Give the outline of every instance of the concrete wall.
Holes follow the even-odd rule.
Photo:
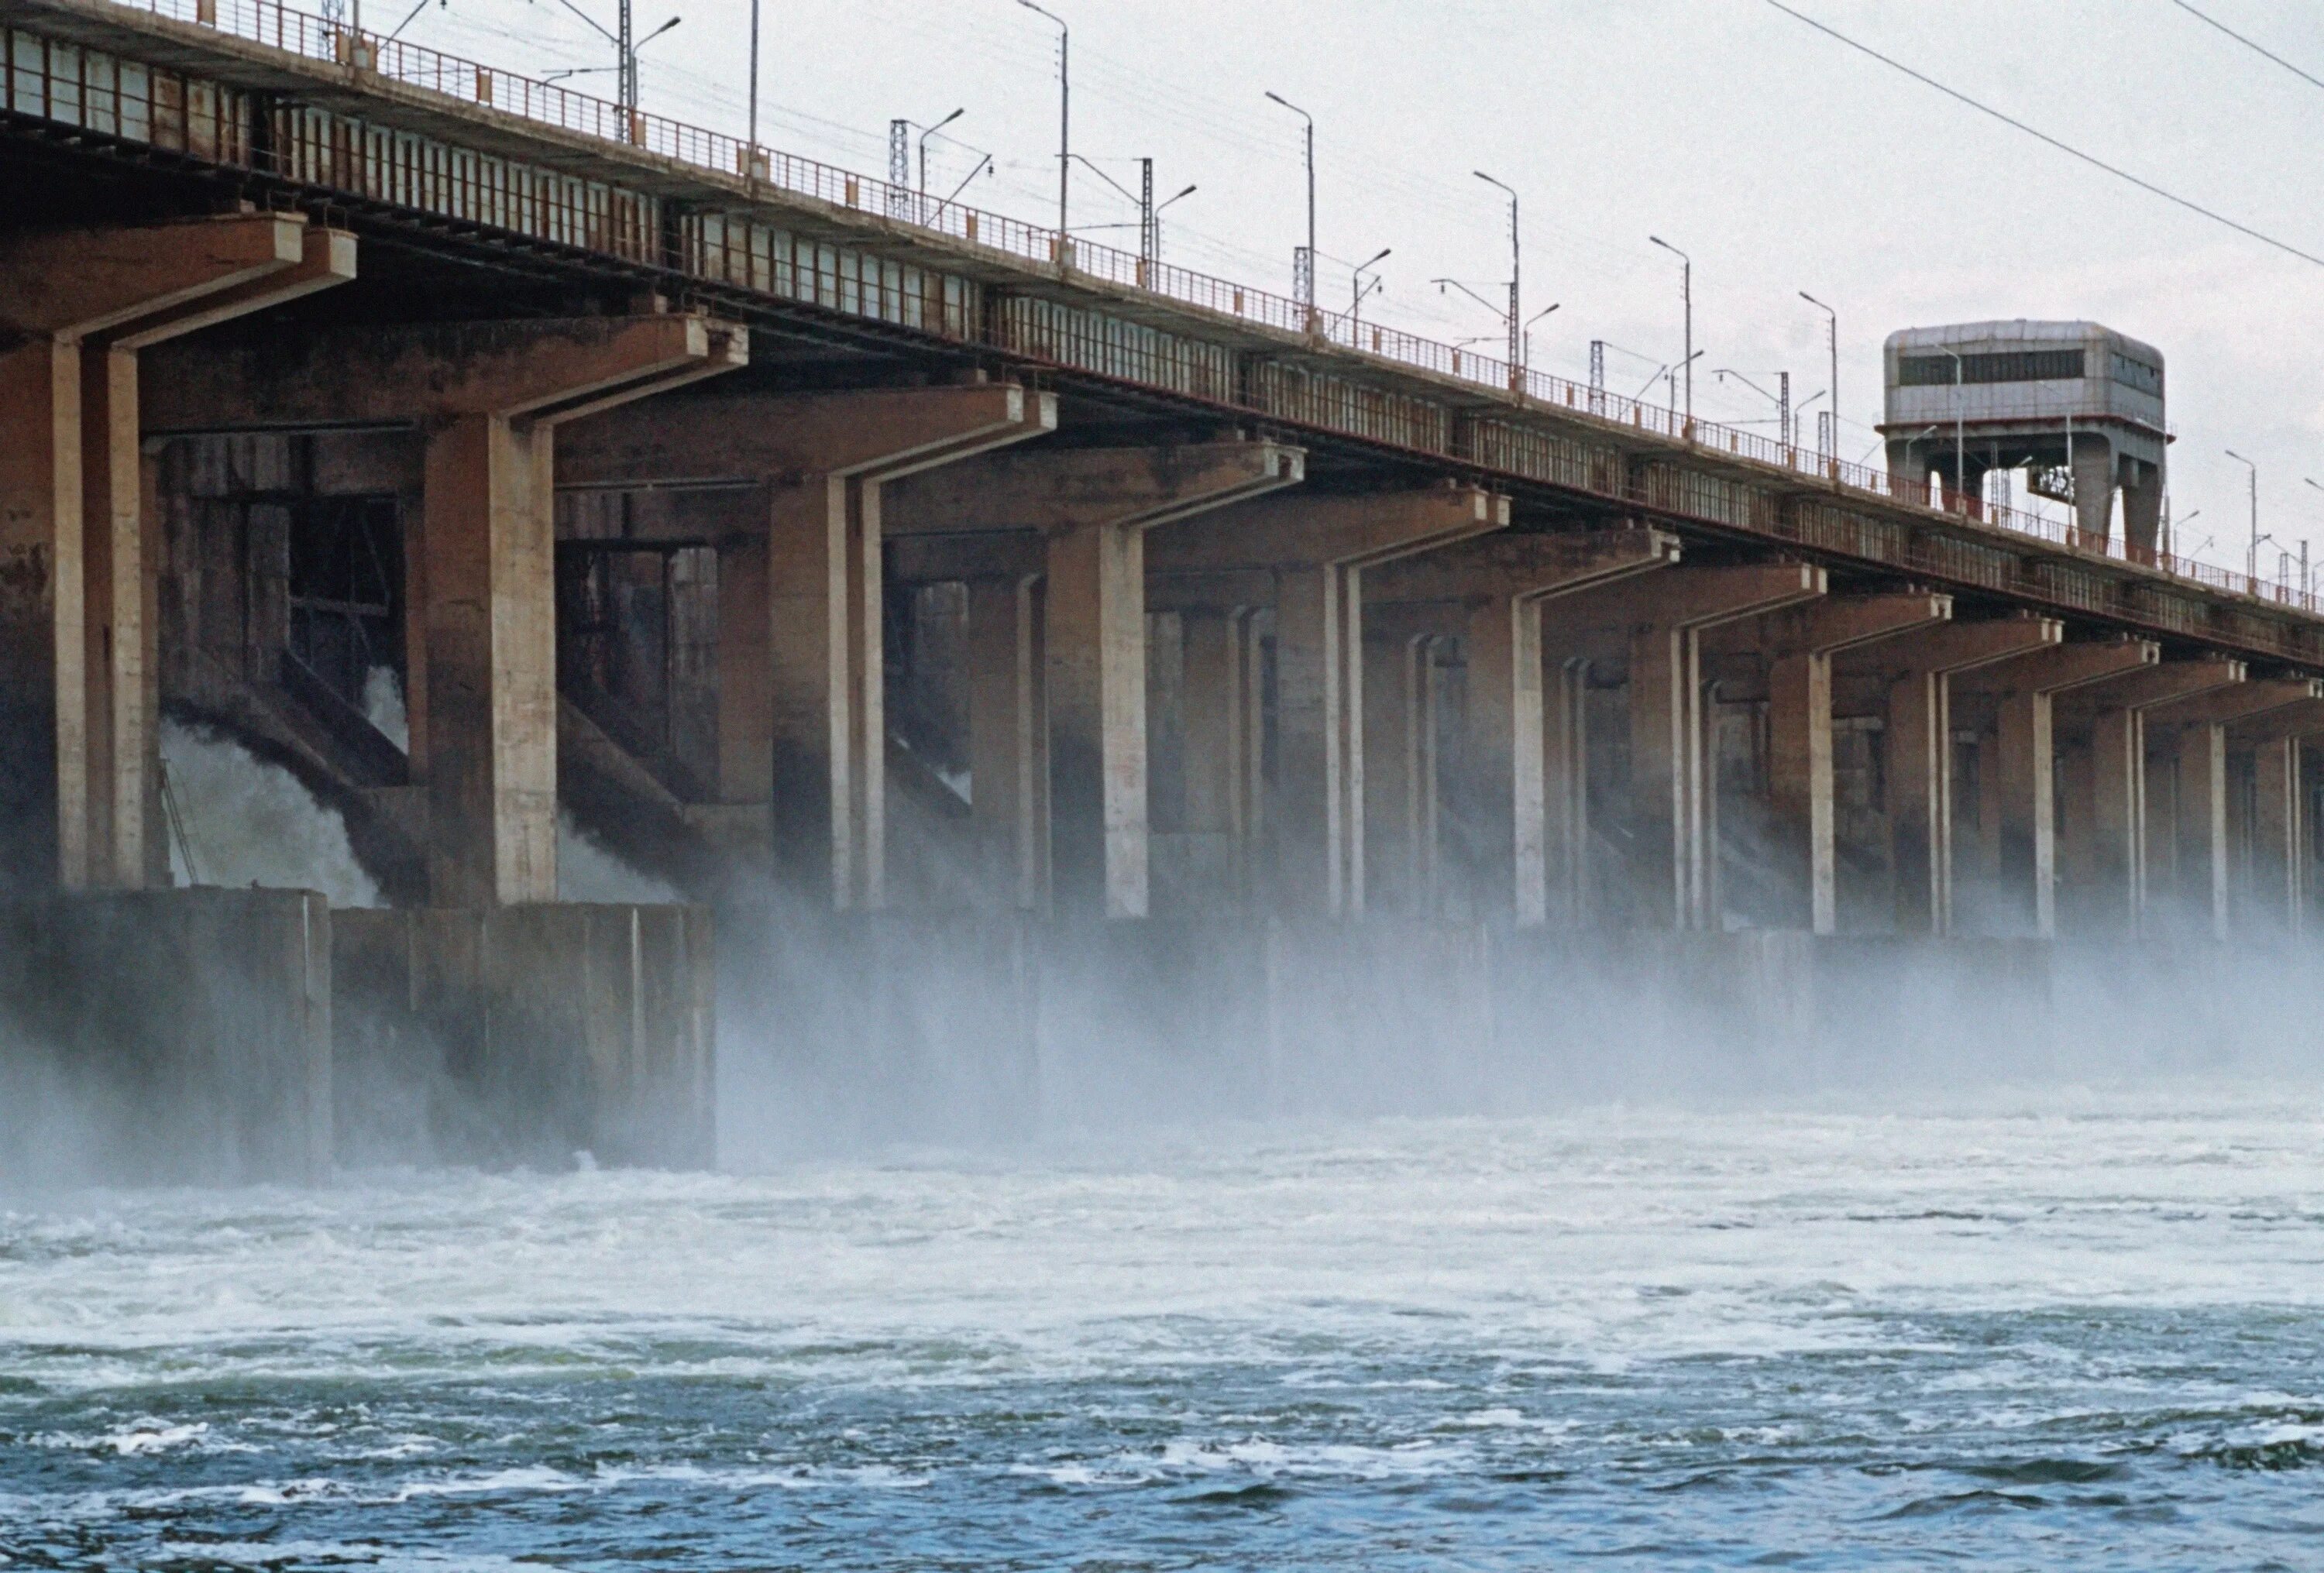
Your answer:
[[[9,1040],[6,1069],[14,1108],[0,1112],[0,1131],[21,1156],[46,1145],[58,1153],[49,1180],[96,1178],[141,1183],[234,1183],[314,1180],[328,1173],[333,1147],[333,916],[322,897],[307,891],[198,889],[57,897],[0,906],[0,1035]]]
[[[584,1153],[602,1163],[706,1168],[716,1160],[713,1118],[715,947],[709,912],[698,907],[563,904],[479,910],[363,910],[336,914],[337,1093],[342,1162],[440,1161],[565,1168]]]

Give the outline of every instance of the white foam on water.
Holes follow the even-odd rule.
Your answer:
[[[2301,1265],[2324,1237],[2311,1199],[2324,1190],[2324,1125],[2310,1103],[2179,1114],[1941,1117],[1603,1111],[1563,1119],[1421,1121],[1056,1152],[1011,1166],[831,1164],[756,1177],[593,1172],[556,1177],[403,1174],[354,1178],[326,1192],[97,1194],[51,1210],[0,1214],[0,1348],[46,1387],[136,1387],[165,1348],[221,1376],[455,1374],[488,1362],[497,1375],[621,1370],[835,1379],[941,1389],[1282,1357],[1281,1338],[1314,1333],[1328,1347],[1285,1373],[1287,1387],[1360,1394],[1379,1380],[1345,1351],[1455,1345],[1527,1364],[1618,1375],[1643,1361],[1903,1351],[1874,1313],[2324,1304],[2324,1278]],[[2045,1356],[2038,1332],[1980,1369],[1982,1380],[2042,1392]]]

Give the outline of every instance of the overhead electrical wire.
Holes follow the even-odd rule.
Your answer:
[[[2324,89],[2324,81],[2209,15],[2182,0],[2172,0],[2182,10],[2242,45],[2315,87]]]
[[[1764,0],[1770,6],[1842,44],[1950,97],[2080,161],[2184,209],[2299,260],[2324,268],[2324,258],[2282,240],[2178,194],[2068,143],[1845,34],[1778,0]]]

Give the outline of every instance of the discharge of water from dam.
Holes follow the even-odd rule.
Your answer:
[[[2310,1039],[2273,1016],[2161,1056],[2141,1048],[2034,1055],[1973,1021],[1949,1027],[1923,1062],[1867,1076],[1755,1075],[1704,1046],[1665,1043],[1583,1097],[1543,1036],[1536,1077],[1489,1115],[1387,1044],[1364,1045],[1362,1096],[1284,1113],[1237,1095],[1139,1107],[1138,1070],[1098,1041],[1076,1048],[1083,1092],[1001,1139],[798,1141],[816,1092],[784,1074],[780,1022],[724,1024],[725,1173],[413,1171],[345,1172],[318,1190],[77,1190],[20,1170],[0,1184],[0,1567],[324,1568],[1523,1568],[1587,1555],[1623,1566],[2304,1566],[2324,1525],[2315,1483],[2324,1467],[2324,1101]],[[171,755],[208,856],[254,879],[263,843],[290,842],[363,898],[342,829],[224,740],[173,731]]]

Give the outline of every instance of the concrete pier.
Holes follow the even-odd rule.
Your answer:
[[[53,736],[53,749],[26,750],[0,805],[0,876],[12,889],[145,887],[160,846],[148,833],[155,796],[157,633],[151,612],[155,541],[143,492],[141,355],[152,346],[344,281],[355,275],[355,237],[290,217],[238,213],[191,223],[0,235],[0,317],[22,336],[0,362],[0,722],[14,738]]]
[[[1305,458],[1297,450],[1266,442],[1233,442],[1166,448],[1084,448],[1013,455],[923,478],[898,491],[889,526],[899,544],[959,537],[961,569],[1001,560],[1004,582],[1029,579],[1030,561],[1010,566],[1007,555],[1037,544],[1043,581],[1040,685],[1046,716],[1047,780],[1037,783],[1029,768],[1012,771],[1023,790],[1047,792],[1046,810],[1016,809],[1005,817],[1024,834],[1047,825],[1048,903],[1061,912],[1114,918],[1144,916],[1149,909],[1146,688],[1148,533],[1209,512],[1301,482]],[[998,693],[1031,696],[1014,681],[1018,657],[1006,641],[988,638],[976,645],[1001,660]],[[979,711],[1002,735],[972,754],[1016,746],[1017,724],[1005,706],[989,703]],[[919,559],[930,575],[939,547],[924,547]],[[1044,861],[1020,853],[1020,871]]]
[[[691,1168],[715,1165],[715,947],[710,913],[696,907],[545,904],[493,908],[343,911],[334,915],[331,944],[340,1151],[347,1162],[443,1162],[565,1169],[583,1153],[599,1163]]]
[[[0,1041],[9,1056],[0,1079],[14,1106],[0,1117],[0,1130],[23,1154],[63,1145],[32,1179],[70,1183],[103,1177],[144,1184],[309,1182],[327,1178],[334,1164],[334,915],[321,897],[309,892],[205,889],[55,894],[0,904]]]

